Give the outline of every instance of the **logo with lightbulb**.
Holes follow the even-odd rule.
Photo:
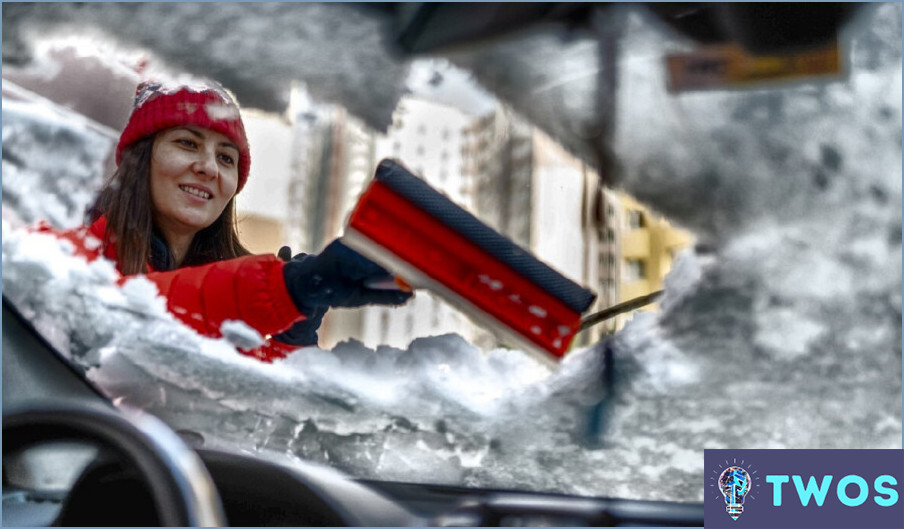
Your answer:
[[[710,486],[717,487],[726,505],[726,512],[733,520],[737,520],[744,511],[744,504],[748,494],[751,499],[755,499],[751,492],[755,486],[760,487],[755,482],[760,478],[756,477],[757,472],[749,464],[745,470],[743,459],[739,464],[736,459],[732,462],[725,460],[725,465],[718,470],[713,470],[714,475],[710,478],[713,482]]]
[[[703,478],[705,526],[709,529],[741,529],[745,527],[836,529],[859,527],[872,529],[901,528],[904,512],[904,451],[894,449],[705,449]]]

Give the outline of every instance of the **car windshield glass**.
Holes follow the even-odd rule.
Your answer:
[[[738,45],[700,43],[667,27],[643,5],[561,12],[562,20],[444,47],[438,28],[409,38],[413,54],[390,47],[405,9],[317,4],[248,5],[90,4],[4,5],[2,295],[111,402],[156,414],[193,445],[327,464],[358,478],[696,503],[704,500],[704,448],[901,448],[901,4],[876,4],[856,11],[830,42],[783,54],[746,55]],[[211,337],[201,336],[169,310],[155,283],[140,275],[122,279],[109,259],[86,261],[60,231],[84,225],[86,211],[115,165],[113,155],[141,78],[181,79],[187,75],[213,76],[238,97],[251,149],[251,175],[236,201],[239,235],[252,254],[274,254],[285,244],[294,252],[318,253],[344,232],[350,213],[381,159],[394,157],[438,192],[597,297],[584,316],[642,297],[640,305],[578,331],[564,359],[527,350],[492,332],[490,315],[453,304],[443,288],[422,288],[402,307],[330,308],[318,331],[319,341],[270,364],[240,353],[266,339],[241,319],[225,321]]]

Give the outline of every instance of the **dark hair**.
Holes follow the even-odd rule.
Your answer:
[[[121,273],[128,275],[147,272],[151,249],[151,241],[155,228],[153,220],[153,207],[150,192],[150,167],[155,135],[151,135],[136,142],[124,151],[118,168],[104,184],[95,202],[87,211],[87,219],[91,224],[104,214],[107,221],[105,240],[115,244],[118,267]],[[212,224],[196,233],[181,266],[198,265],[251,254],[239,241],[236,224],[234,196],[227,204],[222,213]]]

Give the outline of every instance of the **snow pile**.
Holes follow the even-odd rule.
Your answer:
[[[3,177],[2,183],[4,214],[15,212],[21,221],[30,224],[43,219],[58,227],[73,227],[82,224],[85,207],[94,199],[101,185],[105,161],[116,141],[114,134],[76,114],[55,105],[50,105],[31,95],[31,101],[14,99],[4,96],[2,106],[3,117],[2,130],[3,157],[2,164]]]
[[[71,254],[71,246],[55,238],[4,224],[3,253],[3,293],[116,403],[139,407],[157,415],[198,443],[246,451],[264,451],[328,463],[361,477],[570,490],[563,467],[597,467],[597,454],[583,450],[581,431],[589,394],[599,393],[600,368],[592,349],[575,353],[556,374],[522,352],[509,350],[482,352],[456,335],[420,338],[404,350],[382,347],[375,351],[355,342],[341,343],[332,352],[307,347],[272,365],[239,355],[227,339],[204,339],[174,320],[145,280],[137,277],[119,290],[109,261],[99,260],[89,264]],[[601,477],[593,471],[579,479],[587,488]]]

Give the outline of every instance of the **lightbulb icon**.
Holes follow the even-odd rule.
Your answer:
[[[743,503],[747,494],[751,488],[751,483],[750,476],[747,471],[740,467],[736,466],[732,466],[725,469],[721,474],[719,478],[719,487],[726,503],[726,511],[732,519],[736,520],[743,511]]]

